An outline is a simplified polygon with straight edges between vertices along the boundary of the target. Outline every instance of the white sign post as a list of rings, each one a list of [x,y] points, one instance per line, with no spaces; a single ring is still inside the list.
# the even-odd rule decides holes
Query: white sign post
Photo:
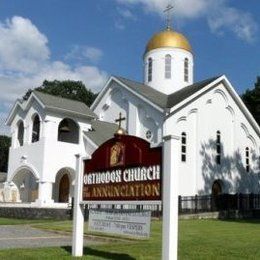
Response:
[[[74,156],[76,156],[76,172],[74,190],[74,199],[73,220],[73,229],[72,250],[72,255],[76,257],[81,257],[83,254],[83,248],[84,216],[84,205],[79,203],[82,202],[82,180],[83,174],[82,176],[83,168],[83,162],[82,157],[78,154]]]
[[[180,154],[179,140],[180,138],[176,136],[169,135],[164,137],[163,152],[163,177],[162,181],[163,185],[163,195],[162,199],[163,209],[163,221],[162,244],[162,260],[177,260],[178,254],[178,182]]]

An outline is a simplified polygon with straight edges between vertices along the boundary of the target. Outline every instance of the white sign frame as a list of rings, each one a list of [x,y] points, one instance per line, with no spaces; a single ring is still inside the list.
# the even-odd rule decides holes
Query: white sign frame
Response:
[[[150,204],[154,203],[159,205],[163,204],[162,247],[162,260],[177,260],[178,254],[178,190],[179,168],[180,137],[178,136],[169,135],[163,137],[163,159],[162,190],[163,191],[162,198],[163,203],[158,201],[82,201],[83,174],[83,157],[79,154],[76,155],[76,177],[74,191],[73,227],[72,252],[72,256],[81,257],[83,254],[83,245],[84,213],[84,205],[87,204],[138,204],[136,205],[145,204]]]

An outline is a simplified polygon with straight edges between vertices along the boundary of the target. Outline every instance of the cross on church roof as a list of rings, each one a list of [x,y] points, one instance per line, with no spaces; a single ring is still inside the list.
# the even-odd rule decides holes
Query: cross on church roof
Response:
[[[119,130],[121,127],[122,120],[123,121],[127,119],[124,117],[122,117],[122,113],[120,111],[119,116],[119,118],[115,120],[116,124],[118,121],[119,125]]]
[[[169,3],[164,11],[165,14],[166,12],[166,25],[167,29],[170,29],[171,28],[172,20],[172,9],[174,8],[173,5],[170,4]]]

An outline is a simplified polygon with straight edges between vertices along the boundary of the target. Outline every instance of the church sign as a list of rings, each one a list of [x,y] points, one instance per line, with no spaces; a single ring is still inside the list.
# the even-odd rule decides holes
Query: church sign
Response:
[[[162,158],[161,147],[150,148],[150,143],[140,138],[134,136],[119,134],[115,134],[115,137],[109,140],[99,147],[93,154],[91,160],[85,160],[84,168],[83,187],[83,201],[135,201],[139,200],[144,201],[156,201],[161,200],[161,164]]]

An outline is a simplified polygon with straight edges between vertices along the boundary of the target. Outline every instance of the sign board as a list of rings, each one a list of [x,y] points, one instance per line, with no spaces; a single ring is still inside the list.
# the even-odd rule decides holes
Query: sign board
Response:
[[[117,135],[116,133],[115,137],[109,140],[99,147],[93,154],[91,160],[86,160],[84,165],[83,188],[83,201],[157,201],[161,200],[161,167],[162,156],[161,147],[150,148],[150,143],[138,137],[127,135]]]
[[[120,235],[125,235],[137,237],[142,238],[150,238],[150,233],[151,211],[141,211],[119,210],[97,209],[91,209],[89,212],[89,231],[101,232]]]

